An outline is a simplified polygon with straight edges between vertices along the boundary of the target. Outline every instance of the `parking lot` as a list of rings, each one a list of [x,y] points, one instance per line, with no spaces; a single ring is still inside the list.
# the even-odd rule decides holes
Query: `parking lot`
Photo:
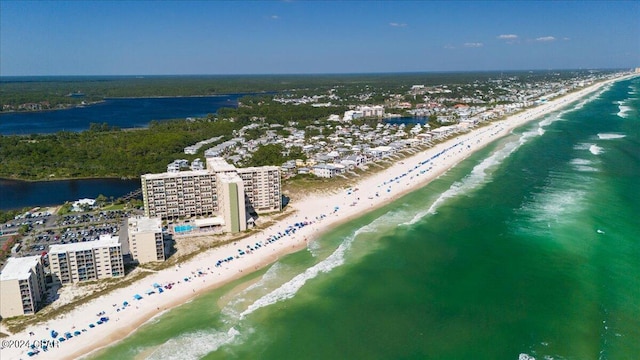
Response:
[[[22,245],[19,251],[11,256],[45,255],[49,250],[49,246],[56,244],[65,244],[92,241],[98,240],[101,235],[119,235],[121,228],[128,217],[142,214],[140,210],[115,210],[111,211],[97,211],[59,216],[44,212],[28,214],[1,225],[1,229],[6,236],[18,232],[20,228],[26,226],[28,231],[22,241]]]

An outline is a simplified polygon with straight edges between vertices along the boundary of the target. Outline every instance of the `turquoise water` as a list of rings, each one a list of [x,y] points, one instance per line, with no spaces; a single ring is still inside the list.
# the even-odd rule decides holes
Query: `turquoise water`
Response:
[[[529,356],[539,359],[640,359],[640,211],[640,99],[640,78],[615,84],[606,91],[532,123],[480,151],[427,186],[362,217],[332,230],[305,250],[283,258],[268,268],[200,297],[143,326],[130,337],[94,357],[101,359],[127,358],[174,359],[512,359]]]
[[[197,228],[196,226],[185,224],[187,225],[178,225],[174,226],[174,232],[177,233],[185,233],[190,232]]]

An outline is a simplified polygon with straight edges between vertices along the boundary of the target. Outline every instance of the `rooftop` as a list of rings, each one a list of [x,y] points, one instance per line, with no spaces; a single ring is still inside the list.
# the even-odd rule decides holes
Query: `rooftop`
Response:
[[[238,174],[234,172],[235,173],[218,173],[217,175],[220,182],[221,183],[242,183],[242,180]]]
[[[161,232],[162,228],[162,223],[160,217],[155,217],[151,218],[138,216],[140,217],[132,217],[128,219],[128,224],[130,231],[135,232],[152,232],[156,233]]]
[[[225,223],[223,218],[218,216],[214,216],[216,217],[212,217],[200,219],[195,219],[194,222],[198,227],[217,226],[223,226]]]
[[[116,246],[120,246],[121,244],[118,236],[105,235],[101,235],[99,240],[93,241],[73,243],[69,244],[51,245],[50,248],[49,254],[56,254],[68,252],[73,252],[91,250],[99,248],[109,247]]]
[[[153,174],[145,174],[141,176],[147,180],[162,179],[175,178],[189,176],[194,176],[211,175],[207,170],[191,170],[189,171],[172,172],[168,172]]]
[[[7,260],[6,266],[4,268],[0,273],[0,281],[11,280],[24,280],[28,279],[31,273],[31,269],[35,267],[41,260],[41,256],[35,255],[36,256],[21,257],[17,258],[11,257]]]
[[[209,172],[222,172],[235,171],[236,167],[228,163],[224,158],[220,157],[212,157],[206,159],[207,164],[207,168]]]

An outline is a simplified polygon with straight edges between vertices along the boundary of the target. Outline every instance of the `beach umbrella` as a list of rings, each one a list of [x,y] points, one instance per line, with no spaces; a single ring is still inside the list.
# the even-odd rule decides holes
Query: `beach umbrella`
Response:
[[[159,288],[162,286],[160,284],[156,283],[154,283],[153,286],[155,288]]]
[[[143,299],[142,298],[142,296],[138,294],[135,294],[134,297],[134,299],[139,300]]]
[[[148,295],[152,294],[153,293],[154,293],[153,289],[148,289],[145,293]]]

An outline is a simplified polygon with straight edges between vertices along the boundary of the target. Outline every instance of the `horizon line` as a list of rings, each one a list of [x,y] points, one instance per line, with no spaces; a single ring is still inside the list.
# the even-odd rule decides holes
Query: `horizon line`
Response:
[[[507,72],[532,72],[555,71],[601,71],[634,70],[634,67],[624,67],[620,68],[575,68],[541,69],[505,69],[501,70],[497,69],[493,70],[442,70],[408,71],[369,72],[336,72],[298,73],[240,73],[218,74],[211,73],[171,74],[63,74],[45,75],[41,74],[23,75],[0,75],[1,78],[38,77],[160,77],[164,76],[169,77],[178,77],[183,76],[187,77],[200,76],[217,76],[221,77],[226,76],[320,76],[343,75],[379,75],[402,74],[436,74],[459,73],[484,73]]]

